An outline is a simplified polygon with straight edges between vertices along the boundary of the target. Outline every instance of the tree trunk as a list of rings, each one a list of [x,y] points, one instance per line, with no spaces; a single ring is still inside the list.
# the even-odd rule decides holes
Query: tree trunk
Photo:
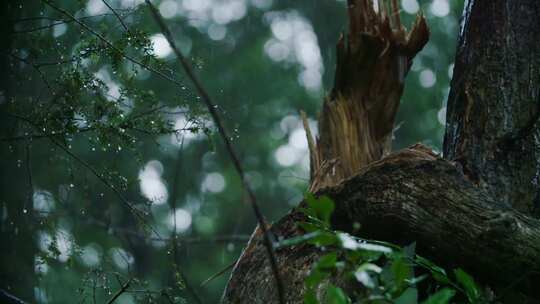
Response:
[[[535,200],[538,192],[540,156],[538,152],[538,130],[536,123],[540,115],[540,1],[531,0],[508,1],[498,0],[496,1],[470,1],[465,8],[465,14],[460,37],[451,89],[448,100],[446,132],[444,140],[444,152],[445,158],[459,162],[470,179],[479,186],[487,189],[505,204],[525,213],[537,213],[538,204]]]
[[[337,206],[331,222],[335,229],[353,233],[354,222],[361,224],[360,236],[403,244],[415,241],[419,253],[447,267],[463,267],[482,282],[493,287],[505,286],[529,274],[529,282],[538,282],[532,274],[540,272],[540,221],[534,218],[534,203],[538,188],[539,157],[536,147],[539,135],[536,121],[540,114],[540,3],[536,0],[505,0],[471,1],[466,6],[448,108],[447,126],[444,148],[445,158],[435,155],[426,147],[418,145],[387,155],[395,113],[403,87],[403,79],[414,55],[425,44],[428,32],[422,17],[418,17],[411,32],[407,34],[402,29],[398,19],[389,18],[381,3],[379,12],[374,11],[369,1],[349,0],[350,26],[347,45],[342,38],[338,44],[338,63],[335,88],[324,104],[320,119],[321,137],[314,141],[307,129],[311,155],[311,190],[332,197]],[[261,238],[257,228],[236,265],[224,294],[224,303],[277,303],[276,287]],[[276,255],[286,290],[287,303],[303,303],[304,279],[321,253],[317,248],[305,244],[276,250]],[[305,233],[295,224],[305,217],[295,208],[270,228],[277,238],[288,238]],[[533,285],[529,288],[522,283],[519,289],[530,297],[540,299]],[[343,279],[334,276],[332,281],[339,286]],[[391,12],[397,9],[396,1],[392,1]]]

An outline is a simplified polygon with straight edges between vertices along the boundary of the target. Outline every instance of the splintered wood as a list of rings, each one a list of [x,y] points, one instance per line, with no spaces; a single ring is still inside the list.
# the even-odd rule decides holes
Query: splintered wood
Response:
[[[428,41],[429,31],[423,15],[418,14],[409,32],[401,23],[399,15],[399,7],[396,0],[392,0],[389,4],[382,0],[374,2],[370,0],[348,0],[349,30],[346,36],[342,34],[337,45],[337,63],[334,87],[329,96],[325,99],[319,119],[319,136],[315,140],[303,116],[310,152],[310,191],[314,192],[325,187],[335,185],[344,179],[350,177],[361,168],[372,162],[380,159],[391,150],[392,133],[395,117],[403,90],[405,77],[411,66],[413,57],[419,52]]]

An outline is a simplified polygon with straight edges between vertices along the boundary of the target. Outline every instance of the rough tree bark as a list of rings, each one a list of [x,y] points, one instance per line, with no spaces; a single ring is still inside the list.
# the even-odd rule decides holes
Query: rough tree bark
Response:
[[[538,137],[536,123],[540,115],[540,18],[540,1],[471,1],[467,3],[458,48],[450,94],[448,99],[446,132],[444,140],[444,150],[445,158],[459,162],[470,179],[476,184],[487,189],[502,202],[520,211],[531,214],[536,211],[537,205],[534,201],[537,196],[539,172]]]
[[[371,0],[348,0],[350,24],[347,41],[342,38],[338,44],[338,64],[334,89],[324,103],[320,119],[321,137],[315,140],[307,129],[311,155],[311,191],[334,198],[336,209],[332,221],[336,229],[353,233],[353,222],[361,223],[360,236],[404,244],[416,241],[419,253],[449,267],[459,265],[493,288],[507,286],[521,277],[520,290],[530,299],[540,299],[534,287],[540,268],[540,221],[536,219],[534,209],[538,188],[539,158],[537,144],[540,136],[536,121],[540,114],[540,2],[536,0],[501,0],[469,1],[466,6],[449,101],[443,159],[424,146],[418,145],[388,155],[394,117],[403,87],[403,79],[414,56],[427,41],[428,32],[423,18],[419,16],[408,35],[403,29],[398,17],[396,0],[387,11],[379,0],[379,13],[373,10]],[[275,285],[259,232],[257,228],[234,268],[223,298],[225,303],[273,303],[277,302]],[[276,252],[289,303],[302,303],[304,288],[303,280],[321,253],[307,244],[280,249]],[[294,209],[270,228],[278,238],[287,238],[305,233],[295,224],[304,218],[302,213]],[[341,281],[337,277],[331,279],[339,286]],[[532,284],[530,289],[523,281]]]

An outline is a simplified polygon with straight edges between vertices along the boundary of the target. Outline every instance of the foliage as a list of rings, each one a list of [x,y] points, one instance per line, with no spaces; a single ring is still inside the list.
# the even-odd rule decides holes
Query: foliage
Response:
[[[425,258],[415,253],[415,244],[403,247],[380,241],[362,239],[343,232],[332,230],[329,220],[334,209],[334,202],[326,196],[315,197],[308,192],[306,199],[307,207],[301,209],[307,218],[306,222],[300,223],[301,227],[306,231],[306,235],[283,241],[281,247],[306,243],[319,247],[324,254],[314,265],[304,282],[307,290],[304,299],[305,304],[330,303],[346,304],[357,301],[364,303],[432,304],[455,303],[489,303],[471,276],[462,269],[454,269],[453,274],[449,275],[446,270]],[[329,278],[347,278],[347,280],[340,288],[329,283]]]

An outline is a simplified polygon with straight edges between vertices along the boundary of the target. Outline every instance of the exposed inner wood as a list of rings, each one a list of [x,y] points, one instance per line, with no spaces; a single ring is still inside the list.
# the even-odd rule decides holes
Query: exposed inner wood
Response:
[[[334,185],[356,173],[359,169],[389,153],[391,149],[392,131],[396,114],[404,86],[404,79],[416,54],[426,43],[429,37],[429,33],[424,17],[419,14],[409,32],[400,22],[398,4],[393,0],[387,8],[387,1],[377,1],[377,11],[371,1],[363,0],[348,0],[349,30],[347,36],[341,35],[337,47],[337,63],[334,87],[330,95],[325,99],[319,120],[320,136],[314,140],[306,125],[310,149],[311,171],[311,191],[315,192],[320,188]]]

